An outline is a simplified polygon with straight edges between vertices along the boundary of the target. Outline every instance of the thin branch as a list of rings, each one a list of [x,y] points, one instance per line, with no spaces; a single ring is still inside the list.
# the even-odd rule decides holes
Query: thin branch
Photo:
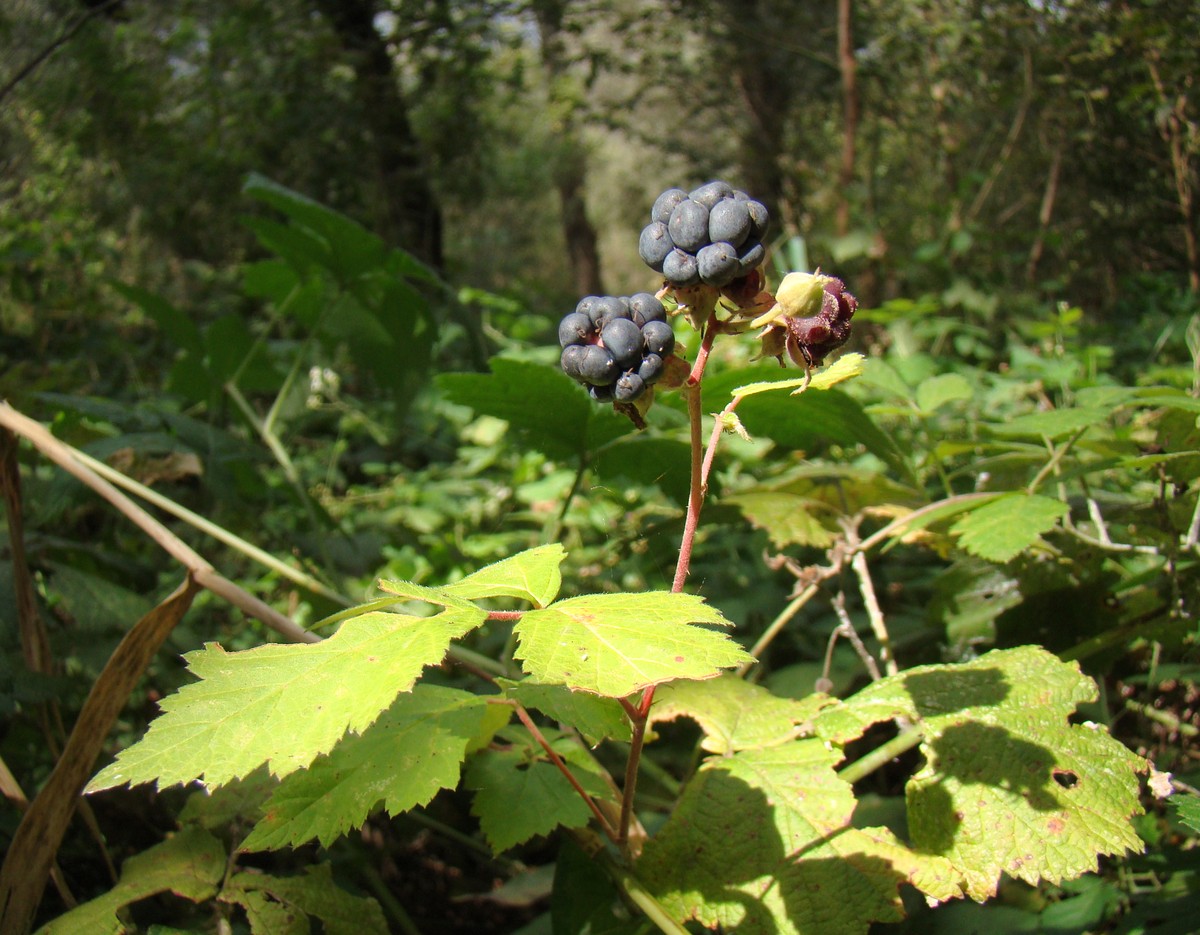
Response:
[[[522,723],[543,749],[553,764],[559,769],[599,822],[606,836],[615,843],[619,843],[617,832],[611,825],[592,797],[582,786],[567,765],[553,748],[522,705],[514,701],[510,701]]]
[[[858,580],[860,590],[871,627],[880,646],[881,658],[888,675],[898,675],[899,669],[891,648],[890,636],[885,619],[877,598],[865,553],[858,549],[858,537],[857,528],[849,521],[845,521],[843,527],[851,557],[851,566]]]
[[[12,92],[16,86],[80,31],[85,24],[95,17],[104,13],[123,0],[107,0],[85,12],[72,24],[68,27],[54,40],[40,51],[14,74],[0,89],[0,103]]]
[[[849,640],[863,663],[873,681],[878,681],[882,679],[882,675],[873,657],[866,648],[853,624],[845,607],[845,599],[844,592],[839,591],[836,597],[832,603],[836,614],[841,622],[838,631]]]
[[[100,495],[137,526],[165,551],[186,567],[197,582],[287,638],[299,642],[318,642],[321,638],[306,631],[281,613],[219,574],[213,566],[160,523],[111,484],[100,477],[80,460],[75,449],[56,438],[39,423],[20,413],[6,402],[0,402],[0,424],[28,440],[49,459]]]

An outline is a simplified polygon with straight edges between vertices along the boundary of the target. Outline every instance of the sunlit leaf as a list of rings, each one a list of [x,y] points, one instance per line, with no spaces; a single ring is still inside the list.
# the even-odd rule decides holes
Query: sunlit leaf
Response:
[[[958,544],[966,551],[981,558],[996,562],[1006,562],[1036,542],[1040,536],[1054,528],[1069,511],[1067,503],[1043,496],[1011,492],[973,510],[955,523],[950,532],[958,537]]]

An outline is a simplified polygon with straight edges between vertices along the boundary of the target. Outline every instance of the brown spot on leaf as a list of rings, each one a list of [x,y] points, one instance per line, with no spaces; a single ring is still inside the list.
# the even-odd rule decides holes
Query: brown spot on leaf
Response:
[[[1047,829],[1051,834],[1058,835],[1064,831],[1065,823],[1061,817],[1054,817],[1049,820],[1046,825]]]
[[[682,656],[677,656],[673,658],[676,663],[683,663],[684,661],[684,657]]]

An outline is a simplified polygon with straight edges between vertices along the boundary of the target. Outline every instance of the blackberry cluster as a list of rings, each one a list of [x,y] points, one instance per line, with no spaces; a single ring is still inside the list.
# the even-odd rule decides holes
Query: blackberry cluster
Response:
[[[558,331],[562,352],[560,362],[564,373],[587,386],[592,397],[599,401],[631,402],[639,398],[663,373],[664,363],[674,350],[675,337],[662,302],[651,293],[639,293],[629,297],[589,296],[581,300],[573,311],[561,320]]]
[[[668,189],[656,199],[651,212],[651,223],[642,230],[639,241],[639,254],[649,267],[662,274],[673,287],[687,287],[701,284],[721,288],[756,269],[766,256],[762,241],[769,225],[769,215],[765,206],[724,181],[716,180],[701,186],[690,193],[678,188]]]

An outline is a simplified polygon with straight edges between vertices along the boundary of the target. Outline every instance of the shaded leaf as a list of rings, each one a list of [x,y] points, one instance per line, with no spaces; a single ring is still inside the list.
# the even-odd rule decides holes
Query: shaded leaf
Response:
[[[585,693],[572,691],[563,685],[541,685],[526,681],[518,682],[498,678],[497,683],[507,695],[528,708],[535,709],[578,730],[588,743],[594,746],[606,739],[629,741],[631,730],[625,711],[616,700]]]
[[[823,503],[784,491],[749,491],[724,498],[724,502],[738,507],[753,525],[766,531],[773,544],[780,550],[792,545],[826,548],[834,541],[834,533],[823,525],[813,514],[827,512]]]
[[[944,858],[909,851],[886,829],[856,829],[849,824],[856,803],[852,788],[833,772],[840,754],[815,738],[709,759],[688,785],[669,820],[648,844],[637,867],[638,875],[680,923],[691,919],[741,933],[821,933],[825,935],[861,935],[873,921],[897,921],[903,916],[898,890],[907,881],[940,901],[960,894],[954,870]]]
[[[190,829],[176,834],[125,861],[118,883],[108,893],[80,905],[37,930],[37,935],[74,935],[88,933],[120,935],[127,928],[116,915],[117,911],[130,904],[162,892],[172,892],[196,903],[213,897],[226,870],[227,852],[219,840],[201,829]]]
[[[778,697],[766,689],[729,675],[706,681],[681,681],[662,686],[656,693],[650,716],[653,723],[685,717],[695,720],[705,733],[702,749],[712,753],[725,754],[742,750],[773,746],[792,740],[805,732],[804,725],[830,700],[816,693],[801,701]]]
[[[559,826],[574,828],[585,826],[593,816],[586,804],[559,769],[550,762],[541,747],[522,729],[510,728],[501,732],[502,737],[512,742],[509,748],[484,750],[470,760],[464,777],[466,785],[475,792],[471,811],[480,821],[480,826],[490,845],[498,853],[538,835],[547,834]],[[601,777],[594,761],[573,739],[543,730],[556,753],[568,763],[575,777],[589,794],[598,799],[612,796],[612,790]]]
[[[1111,410],[1102,409],[1066,408],[1033,413],[1015,417],[1007,422],[990,425],[991,431],[1001,436],[1016,436],[1023,435],[1045,437],[1053,439],[1072,434],[1083,429],[1106,422]]]
[[[729,624],[719,612],[694,595],[651,592],[639,594],[609,594],[572,598],[526,614],[514,628],[520,640],[515,655],[536,683],[558,684],[614,698],[624,697],[648,686],[679,678],[706,679],[752,658],[726,635],[694,624]]]
[[[919,384],[916,391],[916,404],[922,412],[931,413],[946,403],[962,399],[970,399],[973,395],[972,387],[965,377],[956,373],[946,373],[928,377]]]
[[[260,901],[246,897],[265,896],[304,918],[304,926],[296,929],[302,932],[310,931],[309,918],[315,917],[323,923],[322,931],[328,935],[387,935],[389,929],[381,908],[375,899],[351,894],[334,883],[330,863],[320,863],[308,868],[304,875],[284,877],[261,873],[236,873],[222,895],[223,899],[240,902],[244,905],[263,905]],[[280,912],[261,917],[270,924],[277,925],[283,921]],[[275,929],[261,929],[262,935],[275,935]]]

